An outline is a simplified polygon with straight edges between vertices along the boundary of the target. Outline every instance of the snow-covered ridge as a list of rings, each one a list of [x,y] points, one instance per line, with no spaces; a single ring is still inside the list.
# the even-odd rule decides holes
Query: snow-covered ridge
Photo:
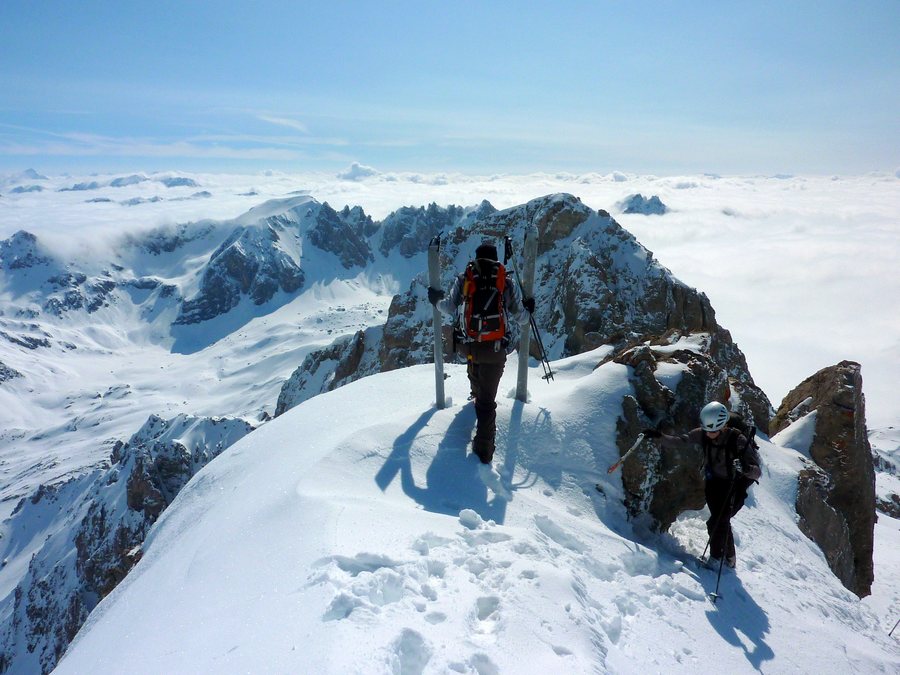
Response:
[[[586,354],[560,365],[556,386],[536,388],[528,405],[500,397],[497,465],[511,500],[500,499],[480,480],[475,459],[464,450],[475,418],[469,405],[437,411],[428,402],[434,392],[431,367],[423,366],[372,376],[306,402],[242,440],[198,474],[159,521],[134,572],[95,610],[56,672],[116,672],[124,662],[136,672],[418,672],[705,672],[710,666],[730,672],[887,672],[900,666],[900,652],[871,611],[832,576],[820,552],[796,529],[791,488],[801,463],[797,454],[762,441],[766,476],[735,522],[739,553],[737,574],[725,573],[715,607],[706,596],[716,585],[716,574],[692,565],[705,540],[704,514],[687,514],[667,537],[637,534],[626,519],[618,475],[607,476],[604,468],[616,458],[615,422],[623,395],[630,391],[626,368],[612,362],[594,370],[598,355]],[[467,385],[462,368],[451,366],[448,395],[464,402]],[[508,368],[501,390],[514,386],[514,368]]]

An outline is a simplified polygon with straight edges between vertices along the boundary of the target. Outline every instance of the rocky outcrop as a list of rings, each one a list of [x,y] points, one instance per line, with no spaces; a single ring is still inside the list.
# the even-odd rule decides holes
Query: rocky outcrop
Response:
[[[22,377],[21,373],[1,362],[0,363],[0,384],[7,381],[18,377]]]
[[[40,348],[48,348],[52,345],[46,333],[43,333],[39,336],[30,335],[22,333],[18,334],[12,334],[5,331],[0,331],[0,337],[15,345],[26,349],[33,350]]]
[[[142,543],[151,526],[193,475],[225,449],[254,429],[244,420],[179,416],[167,421],[153,415],[127,443],[117,442],[111,458],[111,466],[57,485],[40,487],[30,498],[21,500],[7,525],[21,537],[35,520],[56,523],[49,535],[32,556],[26,574],[14,591],[9,617],[3,622],[0,673],[15,665],[15,672],[50,672],[93,608],[117,585],[140,558]],[[0,556],[5,559],[9,553],[0,541]]]
[[[722,350],[716,344],[724,338],[716,334],[686,334],[672,333],[665,337],[620,351],[611,358],[616,362],[628,366],[633,393],[623,399],[623,413],[617,425],[617,445],[623,455],[643,428],[658,427],[669,433],[683,433],[698,426],[698,411],[710,400],[729,401],[733,411],[747,419],[753,419],[753,407],[768,407],[768,401],[759,389],[741,382],[730,376],[731,369],[717,360],[716,353]],[[702,509],[705,503],[702,467],[703,457],[699,449],[677,453],[662,453],[653,442],[645,442],[643,447],[622,466],[622,476],[626,507],[632,517],[650,516],[650,529],[665,532],[683,511]]]
[[[109,305],[114,301],[112,294],[116,287],[116,282],[108,276],[101,276],[89,278],[84,273],[68,271],[62,274],[56,275],[47,280],[50,288],[48,296],[42,308],[46,313],[61,317],[64,313],[82,309],[91,313]]]
[[[629,196],[618,204],[623,213],[628,214],[655,215],[663,215],[668,212],[668,209],[663,203],[658,196],[653,196],[646,198],[642,194],[638,193]]]
[[[51,263],[52,259],[49,255],[42,251],[38,244],[36,236],[26,231],[19,231],[7,239],[0,242],[0,266],[7,270],[21,270]]]
[[[860,364],[844,360],[836,365],[822,370],[806,380],[785,397],[771,424],[771,432],[777,433],[806,416],[815,413],[814,431],[808,450],[812,464],[800,474],[797,502],[801,530],[821,548],[832,570],[846,587],[861,597],[869,595],[874,576],[873,557],[875,510],[875,476],[871,448],[868,440]]]
[[[280,238],[277,229],[271,225],[265,227],[238,227],[213,253],[203,273],[198,293],[194,297],[184,300],[175,324],[192,324],[208,320],[227,312],[236,306],[244,296],[249,296],[255,305],[260,305],[271,299],[278,290],[291,293],[301,288],[304,281],[304,274],[296,260],[285,250],[279,246]]]
[[[309,242],[321,250],[334,254],[346,269],[364,266],[374,260],[366,235],[370,221],[366,220],[361,209],[346,210],[349,220],[346,220],[325,202],[317,211],[314,224],[308,231],[306,237]]]
[[[382,223],[382,237],[379,251],[386,256],[396,249],[403,257],[408,258],[426,251],[429,241],[441,232],[449,231],[461,219],[466,215],[466,209],[452,205],[446,208],[439,207],[434,202],[426,208],[404,207],[388,215]]]
[[[279,415],[317,394],[332,390],[348,382],[354,373],[358,372],[366,352],[366,334],[359,330],[356,334],[340,338],[327,348],[315,351],[305,357],[301,365],[282,387],[276,406],[275,416]]]
[[[157,228],[138,237],[126,235],[123,245],[136,247],[156,256],[166,253],[171,253],[185,246],[190,243],[204,238],[211,234],[215,229],[212,224],[181,224],[171,228]]]

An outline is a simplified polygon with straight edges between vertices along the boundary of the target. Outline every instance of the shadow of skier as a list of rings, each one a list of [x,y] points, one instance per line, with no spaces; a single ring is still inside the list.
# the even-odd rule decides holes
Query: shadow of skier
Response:
[[[488,491],[478,472],[481,463],[475,455],[466,452],[476,421],[474,410],[470,405],[460,410],[449,425],[426,472],[424,487],[417,485],[412,470],[410,452],[416,437],[437,410],[433,408],[424,413],[402,434],[394,442],[391,453],[375,477],[376,484],[384,492],[399,472],[404,493],[427,511],[455,516],[463,509],[472,509],[485,520],[492,520],[501,525],[505,518],[506,501],[497,497],[488,502]]]
[[[740,579],[732,573],[723,572],[723,577],[720,587],[721,597],[716,604],[716,609],[711,609],[706,612],[707,618],[714,629],[730,644],[743,649],[746,657],[753,668],[759,671],[763,662],[770,660],[775,656],[772,649],[764,640],[770,629],[770,624],[766,614],[745,589]],[[717,577],[713,574],[705,574],[703,578],[703,584],[707,594],[714,591]],[[747,640],[741,639],[742,634]]]

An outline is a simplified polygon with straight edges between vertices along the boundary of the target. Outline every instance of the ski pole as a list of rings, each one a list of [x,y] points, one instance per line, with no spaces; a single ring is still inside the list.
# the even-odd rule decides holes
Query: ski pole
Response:
[[[638,435],[636,440],[629,450],[618,460],[609,467],[607,471],[608,474],[612,474],[638,447],[644,439],[644,434],[642,433]]]
[[[718,593],[723,566],[725,558],[724,552],[723,555],[719,562],[719,567],[718,571],[716,587],[714,592],[709,595],[715,605],[716,600],[720,597]],[[730,530],[726,536],[725,548],[727,552],[729,540],[731,539],[731,535]]]
[[[889,637],[891,637],[894,631],[900,623],[900,619],[899,618],[896,624],[895,622],[895,625],[889,633]]]
[[[542,367],[545,373],[541,378],[548,381],[553,380],[554,376],[548,360],[544,346],[533,315],[531,315],[530,319],[532,331],[533,331],[541,356]]]

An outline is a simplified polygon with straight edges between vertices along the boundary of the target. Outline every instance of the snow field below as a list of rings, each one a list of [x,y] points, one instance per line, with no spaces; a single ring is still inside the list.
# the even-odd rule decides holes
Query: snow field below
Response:
[[[309,400],[241,440],[195,476],[151,531],[143,560],[90,617],[56,673],[118,672],[124,662],[135,672],[505,673],[896,672],[900,651],[881,630],[877,616],[830,575],[821,553],[797,529],[788,487],[799,460],[796,452],[763,442],[767,473],[734,522],[739,558],[737,573],[724,571],[717,605],[706,597],[715,587],[715,573],[693,565],[705,542],[705,513],[685,514],[667,535],[641,534],[625,517],[618,474],[607,476],[606,469],[618,456],[613,436],[622,394],[629,392],[625,368],[611,362],[594,371],[597,351],[559,363],[554,384],[540,381],[540,368],[531,368],[530,403],[499,398],[496,472],[512,499],[501,499],[485,484],[478,460],[465,451],[475,423],[463,367],[448,364],[447,394],[459,404],[435,410],[432,367],[421,366],[373,376]],[[514,389],[515,358],[510,358],[500,392]]]

